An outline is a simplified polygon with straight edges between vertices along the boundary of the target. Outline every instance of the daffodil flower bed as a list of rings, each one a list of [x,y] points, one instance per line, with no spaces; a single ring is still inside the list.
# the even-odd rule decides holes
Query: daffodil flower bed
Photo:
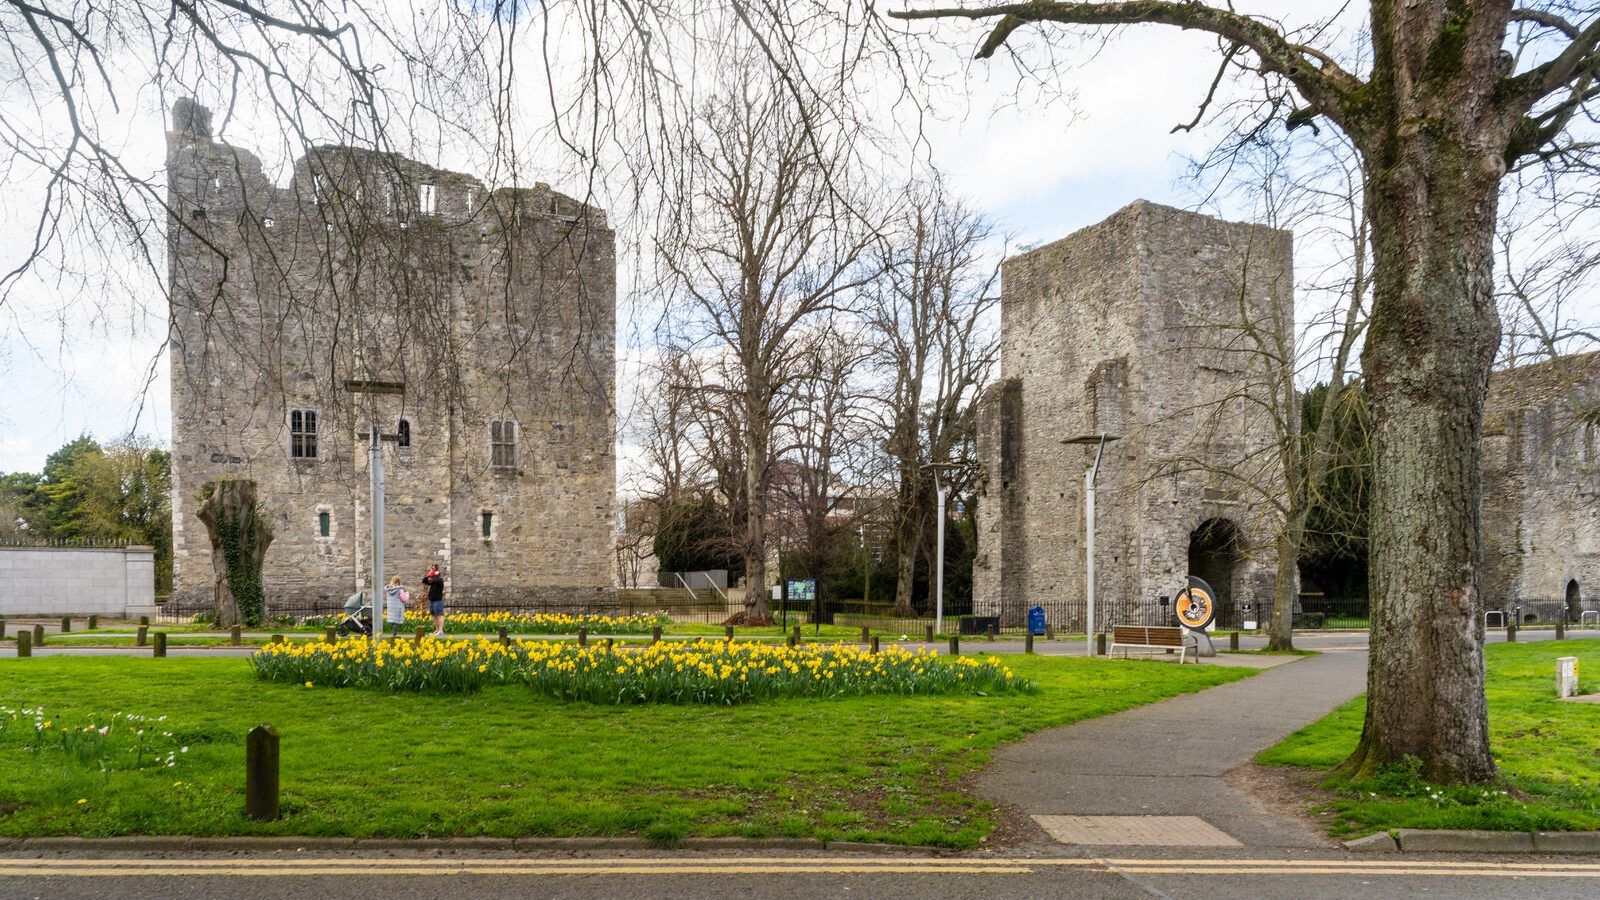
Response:
[[[350,686],[423,691],[474,691],[490,683],[519,682],[556,698],[606,704],[655,703],[700,703],[730,705],[777,697],[841,697],[874,694],[908,695],[962,693],[987,694],[1033,690],[1032,683],[1018,677],[996,658],[942,657],[925,648],[911,651],[892,645],[875,654],[848,644],[790,647],[761,643],[662,643],[636,649],[543,642],[443,642],[426,639],[420,642],[389,641],[376,650],[366,641],[268,645],[251,658],[257,674],[264,679],[304,685],[308,688]]]
[[[445,615],[444,631],[453,634],[475,634],[496,633],[502,625],[512,634],[576,634],[580,628],[586,628],[590,634],[605,635],[650,634],[652,627],[670,624],[671,618],[664,613],[639,614],[622,616],[505,612],[452,612]],[[404,622],[409,629],[422,626],[432,629],[433,619],[427,612],[407,611]],[[302,622],[306,625],[317,627],[336,625],[344,619],[343,615],[309,617]]]

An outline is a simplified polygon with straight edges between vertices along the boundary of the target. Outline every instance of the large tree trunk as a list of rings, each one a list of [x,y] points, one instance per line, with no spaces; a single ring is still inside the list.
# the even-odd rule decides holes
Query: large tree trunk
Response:
[[[1361,743],[1343,768],[1359,777],[1412,756],[1421,762],[1423,777],[1442,783],[1483,782],[1496,775],[1487,730],[1482,620],[1480,518],[1482,413],[1488,378],[1500,335],[1492,282],[1492,250],[1498,186],[1504,168],[1497,142],[1475,118],[1485,98],[1456,84],[1440,96],[1408,96],[1398,107],[1387,141],[1364,158],[1375,255],[1374,307],[1363,358],[1373,410],[1374,490],[1371,511],[1370,587],[1372,612],[1367,714]]]
[[[1288,651],[1293,649],[1293,615],[1298,585],[1298,563],[1307,513],[1303,508],[1290,511],[1277,538],[1277,565],[1276,580],[1268,625],[1268,651]],[[1291,490],[1298,489],[1291,484]]]
[[[744,540],[745,566],[745,625],[767,625],[773,622],[767,596],[766,549],[767,479],[769,438],[765,404],[752,401],[747,408],[745,442],[745,484],[747,499]]]
[[[255,481],[246,479],[221,479],[203,484],[196,515],[207,527],[215,576],[215,627],[226,628],[238,624],[258,625],[266,612],[261,575],[262,562],[274,535],[271,528],[258,512]]]
[[[916,555],[921,542],[922,522],[921,496],[914,463],[903,463],[896,509],[896,591],[891,616],[914,618],[913,591]]]

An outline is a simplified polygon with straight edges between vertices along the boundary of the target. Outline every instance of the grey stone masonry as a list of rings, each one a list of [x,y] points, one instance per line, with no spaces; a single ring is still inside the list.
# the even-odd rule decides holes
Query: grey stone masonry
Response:
[[[1274,465],[1277,430],[1269,414],[1271,383],[1259,345],[1292,347],[1292,236],[1284,230],[1234,223],[1141,201],[1061,240],[1014,257],[1003,264],[1001,381],[989,388],[980,404],[978,448],[986,479],[978,505],[978,552],[974,577],[974,612],[1017,624],[1035,602],[1057,610],[1056,628],[1082,629],[1085,621],[1084,473],[1096,448],[1062,443],[1063,439],[1104,432],[1121,437],[1107,445],[1097,481],[1097,625],[1162,623],[1159,596],[1175,596],[1190,571],[1208,578],[1218,592],[1221,621],[1260,617],[1270,602],[1275,576],[1275,506],[1269,499],[1282,495],[1282,472]]]
[[[263,564],[268,603],[338,602],[366,582],[370,566],[366,432],[372,422],[409,440],[386,446],[385,566],[415,592],[430,559],[443,564],[449,602],[613,604],[615,241],[603,211],[540,185],[489,190],[477,179],[389,154],[337,146],[321,147],[296,162],[287,186],[276,186],[253,154],[212,139],[209,111],[180,100],[168,138],[175,575],[174,598],[189,605],[211,597],[214,579],[206,530],[194,513],[202,483],[220,477],[254,478],[275,538]],[[404,397],[351,395],[346,380],[404,380]]]
[[[1592,411],[1600,404],[1600,352],[1571,356],[1492,373],[1486,404],[1483,449],[1484,604],[1487,609],[1508,611],[1521,605],[1523,615],[1547,621],[1559,619],[1564,609],[1575,622],[1582,610],[1600,609],[1600,457]]]

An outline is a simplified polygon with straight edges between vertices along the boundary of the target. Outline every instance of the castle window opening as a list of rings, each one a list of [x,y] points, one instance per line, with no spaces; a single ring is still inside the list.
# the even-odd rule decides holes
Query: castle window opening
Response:
[[[483,539],[491,539],[493,535],[493,524],[494,512],[486,510],[481,512],[481,530]]]
[[[475,193],[473,189],[469,188],[465,192],[465,208],[468,215],[470,216],[473,211],[473,205],[475,197]]]
[[[1565,590],[1565,604],[1568,619],[1573,622],[1581,621],[1583,608],[1580,585],[1576,579],[1570,579],[1567,584]]]
[[[319,536],[325,538],[329,537],[331,533],[331,515],[328,511],[323,511],[318,513],[318,524]]]
[[[401,419],[398,424],[398,446],[402,448],[409,448],[411,445],[411,425],[408,419]]]
[[[1213,518],[1205,521],[1191,533],[1188,552],[1188,573],[1206,581],[1213,590],[1218,624],[1230,626],[1233,622],[1233,580],[1241,559],[1240,547],[1241,541],[1237,526],[1227,519]]]
[[[509,469],[515,467],[517,459],[517,423],[513,420],[491,420],[490,425],[490,463],[493,468]]]
[[[424,183],[419,186],[419,208],[421,213],[425,215],[434,215],[437,211],[437,190],[435,185]]]
[[[290,410],[290,441],[291,457],[297,459],[315,459],[318,455],[317,424],[318,415],[315,410],[307,409]]]

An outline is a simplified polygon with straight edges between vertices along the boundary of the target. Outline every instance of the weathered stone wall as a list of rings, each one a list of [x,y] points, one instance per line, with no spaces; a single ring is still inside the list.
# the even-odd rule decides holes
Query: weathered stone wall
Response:
[[[1576,584],[1578,606],[1571,610],[1574,620],[1578,609],[1600,609],[1600,444],[1595,425],[1574,414],[1576,410],[1595,408],[1600,402],[1600,353],[1590,353],[1494,373],[1491,377],[1484,424],[1484,477],[1482,514],[1484,549],[1484,600],[1486,609],[1508,610],[1520,604],[1523,614],[1549,620],[1560,616],[1567,604],[1569,585]]]
[[[1239,555],[1227,584],[1215,584],[1228,615],[1248,604],[1258,610],[1269,604],[1274,578],[1272,507],[1260,499],[1281,491],[1281,473],[1270,464],[1276,429],[1262,410],[1270,382],[1242,326],[1247,321],[1275,341],[1292,320],[1292,241],[1288,232],[1218,220],[1140,201],[1087,229],[1006,261],[1002,271],[1002,385],[987,392],[980,415],[979,455],[986,467],[986,487],[978,505],[980,538],[974,588],[976,611],[1014,622],[1035,602],[1066,610],[1056,627],[1082,629],[1084,622],[1084,475],[1095,447],[1062,444],[1063,439],[1105,431],[1121,437],[1107,445],[1097,480],[1097,624],[1160,622],[1158,596],[1173,596],[1184,585],[1192,532],[1212,518],[1230,522],[1239,535]]]
[[[250,153],[212,141],[204,112],[185,102],[175,109],[169,149],[174,485],[175,598],[189,604],[210,595],[212,578],[208,537],[194,514],[196,492],[205,480],[229,476],[254,478],[276,535],[263,568],[269,603],[337,602],[369,579],[368,456],[363,432],[375,418],[390,433],[403,418],[410,427],[410,447],[386,446],[385,568],[415,588],[430,558],[444,565],[450,602],[610,603],[614,595],[611,515],[614,492],[614,240],[602,212],[542,186],[489,192],[478,180],[390,155],[328,146],[299,161],[289,187],[275,187]],[[291,458],[288,413],[295,408],[318,412],[316,459]],[[519,437],[513,466],[491,466],[490,420],[515,420]],[[347,379],[404,380],[405,397],[355,396],[342,388]]]
[[[82,616],[94,614],[124,617],[154,614],[154,549],[146,545],[123,548],[47,547],[0,547],[0,583],[6,586],[0,593],[0,617],[29,615]]]

